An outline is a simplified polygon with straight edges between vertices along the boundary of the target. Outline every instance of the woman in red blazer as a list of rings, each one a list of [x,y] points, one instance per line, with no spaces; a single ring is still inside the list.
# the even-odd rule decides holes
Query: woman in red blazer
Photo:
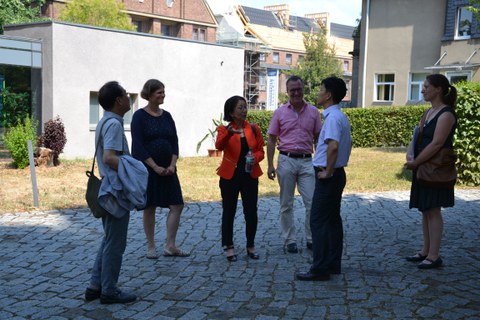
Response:
[[[262,135],[257,125],[245,121],[247,114],[247,107],[246,100],[239,96],[233,96],[226,101],[224,107],[224,120],[230,123],[226,126],[219,126],[215,147],[223,152],[223,160],[216,173],[220,176],[219,184],[221,191],[223,212],[222,217],[222,245],[228,261],[237,261],[233,243],[233,228],[239,192],[241,195],[246,226],[247,248],[247,256],[253,259],[259,259],[259,255],[255,251],[254,243],[257,227],[258,178],[263,173],[258,163],[264,159],[264,143]],[[250,148],[253,155],[253,166],[247,162],[247,154]]]

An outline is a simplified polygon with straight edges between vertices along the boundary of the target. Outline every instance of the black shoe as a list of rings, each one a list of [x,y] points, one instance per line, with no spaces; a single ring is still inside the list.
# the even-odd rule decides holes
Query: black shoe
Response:
[[[306,245],[307,249],[312,250],[313,250],[313,246],[312,242],[307,242]]]
[[[427,257],[427,255],[423,255],[420,253],[416,253],[415,255],[411,256],[407,256],[405,259],[410,262],[419,262],[425,260]]]
[[[286,249],[287,247],[287,252],[292,253],[298,253],[298,248],[296,243],[289,243],[291,244],[287,244]]]
[[[234,254],[229,256],[227,255],[226,257],[229,262],[236,262],[237,260],[237,256],[238,255]],[[234,246],[232,245],[228,246],[225,246],[223,250],[225,251],[225,254],[228,250],[233,249],[234,249]]]
[[[92,301],[96,299],[100,298],[101,294],[101,290],[93,289],[87,287],[87,288],[85,292],[85,299],[87,302]]]
[[[298,273],[296,274],[296,278],[297,280],[306,281],[327,281],[330,279],[330,275],[328,274],[317,274],[313,273],[310,271],[302,273]]]
[[[443,262],[441,258],[439,257],[434,261],[428,258],[426,258],[419,264],[416,266],[420,269],[430,269],[437,268],[441,266]],[[425,261],[428,261],[426,264]]]
[[[261,257],[256,253],[254,252],[249,252],[247,248],[247,255],[250,259],[257,260]]]
[[[101,304],[105,304],[124,303],[128,303],[133,302],[138,298],[135,294],[123,292],[122,293],[119,289],[116,295],[105,295],[101,294],[100,299]]]
[[[230,262],[235,262],[239,259],[237,259],[237,255],[235,254],[231,256],[227,256],[227,260]]]

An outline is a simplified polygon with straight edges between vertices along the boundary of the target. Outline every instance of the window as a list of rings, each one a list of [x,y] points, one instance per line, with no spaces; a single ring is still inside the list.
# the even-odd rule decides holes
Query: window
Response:
[[[193,40],[202,41],[204,42],[205,40],[205,29],[193,28]]]
[[[162,24],[161,27],[161,35],[166,36],[171,36],[171,27],[170,25],[166,25]]]
[[[343,70],[344,72],[348,72],[349,70],[349,65],[350,65],[348,60],[344,60],[343,63]]]
[[[303,55],[299,55],[298,58],[298,63],[296,64],[302,64],[304,61],[304,56]]]
[[[409,79],[409,100],[414,101],[419,101],[423,99],[421,92],[422,90],[423,83],[428,74],[429,73],[411,73]]]
[[[279,54],[278,52],[274,52],[273,55],[273,63],[274,63],[278,64],[279,62]]]
[[[90,100],[89,121],[90,129],[95,131],[96,126],[103,115],[104,109],[99,105],[98,100],[98,92],[90,92]],[[124,123],[125,129],[129,129],[134,110],[136,109],[138,94],[130,94],[130,101],[131,109],[124,116]]]
[[[266,91],[266,86],[267,82],[266,79],[266,75],[264,74],[260,74],[259,77],[259,90],[262,91]]]
[[[473,15],[472,12],[467,9],[467,7],[460,7],[457,9],[456,22],[456,28],[455,35],[457,39],[467,39],[471,37],[471,28]]]
[[[375,97],[375,101],[393,101],[394,93],[394,85],[395,75],[393,74],[377,74],[375,78],[375,91],[376,89]]]
[[[266,61],[266,54],[265,53],[261,53],[259,56],[259,60],[263,62]]]
[[[471,71],[464,71],[462,72],[447,72],[446,75],[452,85],[453,84],[458,83],[464,81],[471,81],[471,75],[472,77]]]
[[[138,32],[142,32],[142,21],[136,20],[132,20],[132,24],[134,25],[136,31]]]
[[[292,63],[292,54],[286,54],[286,63],[287,65],[291,65]]]

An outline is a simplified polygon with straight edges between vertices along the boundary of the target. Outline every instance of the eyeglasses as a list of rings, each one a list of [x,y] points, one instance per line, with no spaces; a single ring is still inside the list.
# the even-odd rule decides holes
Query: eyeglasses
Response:
[[[303,88],[292,88],[294,89],[289,89],[288,91],[293,93],[296,92],[303,92]]]

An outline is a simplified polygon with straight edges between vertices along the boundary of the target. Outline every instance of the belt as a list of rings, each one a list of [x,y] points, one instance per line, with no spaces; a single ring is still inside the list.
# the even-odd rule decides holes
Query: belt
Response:
[[[315,173],[318,173],[320,171],[325,171],[326,169],[326,167],[314,166]],[[338,170],[342,170],[345,168],[343,167],[333,168],[333,172],[332,174],[336,172]]]
[[[311,158],[311,154],[307,154],[297,153],[288,152],[280,151],[280,154],[293,158]]]

